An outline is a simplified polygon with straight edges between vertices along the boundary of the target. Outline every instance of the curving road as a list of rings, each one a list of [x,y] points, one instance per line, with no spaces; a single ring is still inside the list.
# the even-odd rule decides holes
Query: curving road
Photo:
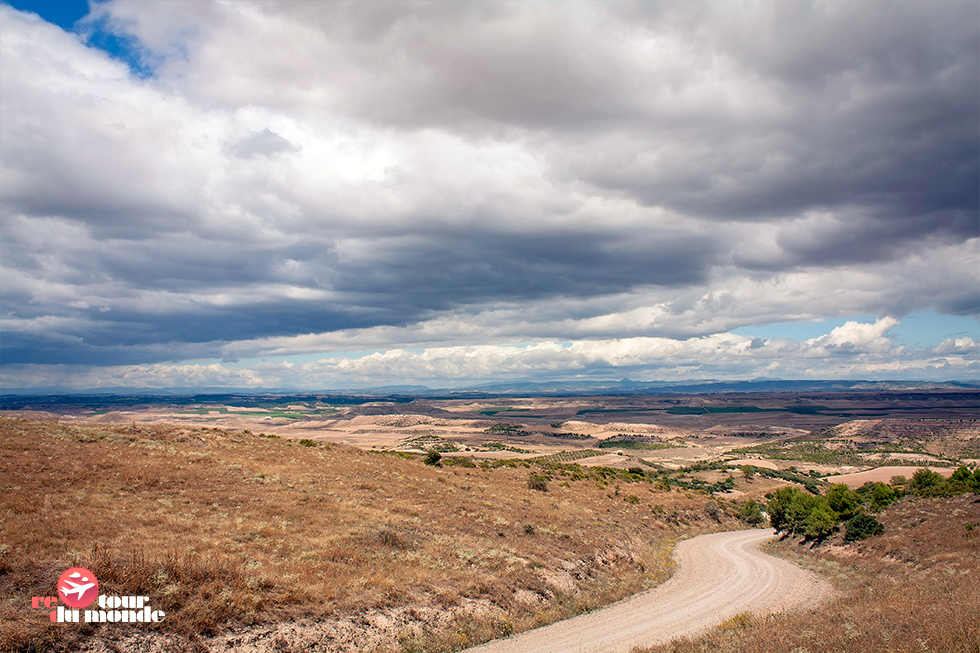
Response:
[[[775,536],[775,531],[754,529],[705,535],[680,542],[674,551],[678,569],[669,581],[653,589],[606,608],[467,650],[472,653],[626,653],[634,646],[650,646],[705,630],[741,612],[768,613],[802,608],[818,603],[830,594],[830,585],[815,574],[783,560],[762,553],[758,546]]]

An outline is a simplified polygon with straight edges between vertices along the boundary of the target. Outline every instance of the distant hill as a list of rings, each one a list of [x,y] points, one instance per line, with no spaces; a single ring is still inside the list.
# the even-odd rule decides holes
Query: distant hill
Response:
[[[11,393],[0,396],[0,410],[41,410],[57,406],[117,408],[159,404],[184,405],[207,403],[263,407],[289,402],[296,403],[325,403],[333,405],[356,405],[381,401],[401,403],[421,398],[439,399],[488,398],[507,396],[541,397],[550,396],[626,396],[672,394],[695,394],[876,391],[886,392],[917,391],[955,391],[980,389],[980,382],[867,381],[863,380],[815,380],[811,381],[768,379],[737,381],[721,381],[641,382],[625,379],[621,381],[524,382],[490,383],[455,389],[434,389],[419,385],[403,385],[353,389],[333,389],[316,392],[234,389],[218,391],[189,391],[185,389],[133,390],[115,392],[39,393]]]

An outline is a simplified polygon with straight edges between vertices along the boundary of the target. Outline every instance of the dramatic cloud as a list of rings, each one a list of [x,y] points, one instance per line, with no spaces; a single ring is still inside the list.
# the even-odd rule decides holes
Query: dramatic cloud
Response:
[[[95,4],[73,33],[0,3],[0,215],[3,291],[0,350],[4,387],[220,386],[313,388],[399,382],[458,383],[505,378],[732,378],[743,376],[977,379],[979,325],[967,333],[940,333],[920,351],[900,344],[895,333],[908,315],[980,316],[980,27],[973,2],[540,3],[536,2],[232,2],[114,0]],[[823,336],[804,341],[737,336],[740,327],[833,319]],[[107,34],[129,45],[125,58],[97,47]]]

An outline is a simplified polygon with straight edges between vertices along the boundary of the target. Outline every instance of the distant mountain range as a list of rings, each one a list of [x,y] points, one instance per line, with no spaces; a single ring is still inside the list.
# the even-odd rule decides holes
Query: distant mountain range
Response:
[[[178,388],[140,391],[131,389],[105,390],[72,393],[54,392],[11,393],[0,396],[0,410],[43,409],[47,406],[131,406],[152,403],[185,404],[218,403],[241,405],[266,405],[271,403],[317,401],[338,404],[360,404],[378,401],[406,402],[419,398],[443,399],[464,398],[490,398],[504,396],[612,396],[666,394],[709,394],[767,392],[908,391],[947,391],[979,389],[980,382],[871,381],[859,380],[797,380],[759,379],[740,381],[722,381],[640,382],[624,379],[620,381],[539,382],[490,383],[455,389],[434,389],[419,385],[393,385],[347,390],[327,390],[315,392],[276,390]]]
[[[861,380],[786,380],[766,378],[740,381],[696,380],[673,382],[638,382],[627,379],[617,382],[539,382],[483,384],[464,390],[453,391],[460,393],[518,394],[579,395],[614,394],[619,395],[652,394],[684,394],[749,392],[864,391],[940,390],[949,389],[980,388],[980,382],[869,381]]]

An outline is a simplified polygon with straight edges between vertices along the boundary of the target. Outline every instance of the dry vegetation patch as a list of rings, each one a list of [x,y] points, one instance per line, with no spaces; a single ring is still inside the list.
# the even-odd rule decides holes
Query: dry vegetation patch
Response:
[[[700,494],[564,470],[455,461],[451,467],[428,466],[420,459],[310,442],[312,446],[252,433],[152,425],[79,426],[12,418],[0,418],[0,650],[65,650],[115,639],[120,650],[253,646],[256,650],[423,650],[451,650],[589,610],[664,581],[670,572],[670,546],[678,534],[737,528],[734,505]],[[49,623],[45,611],[30,609],[31,596],[52,595],[58,574],[73,565],[87,566],[100,578],[102,594],[145,595],[168,616],[152,629],[120,629],[118,624],[69,626]]]

